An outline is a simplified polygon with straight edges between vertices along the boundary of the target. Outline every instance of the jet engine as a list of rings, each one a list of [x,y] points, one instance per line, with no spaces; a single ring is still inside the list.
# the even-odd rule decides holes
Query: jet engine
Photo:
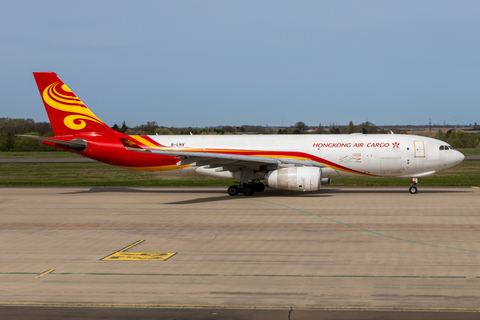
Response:
[[[291,167],[287,168],[283,168],[268,172],[265,176],[265,184],[269,187],[287,190],[302,191],[315,191],[320,190],[322,181],[322,173],[320,168],[314,167]]]

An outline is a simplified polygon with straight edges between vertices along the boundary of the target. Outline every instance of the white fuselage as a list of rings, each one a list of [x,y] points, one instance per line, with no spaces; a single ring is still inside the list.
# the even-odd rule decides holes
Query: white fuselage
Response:
[[[327,178],[346,176],[365,175],[399,177],[423,177],[451,167],[461,162],[464,158],[463,154],[455,150],[448,148],[441,150],[441,146],[449,145],[442,141],[421,136],[390,134],[379,134],[309,135],[170,135],[164,136],[154,135],[149,137],[165,147],[183,150],[192,148],[209,150],[220,149],[226,152],[247,151],[269,152],[273,155],[280,153],[287,157],[289,153],[296,154],[301,153],[303,158],[316,161],[326,165],[322,170],[322,177]],[[193,174],[208,175],[235,179],[235,175],[216,174],[193,163],[189,168],[180,169],[182,174]],[[261,174],[256,178],[262,178]]]

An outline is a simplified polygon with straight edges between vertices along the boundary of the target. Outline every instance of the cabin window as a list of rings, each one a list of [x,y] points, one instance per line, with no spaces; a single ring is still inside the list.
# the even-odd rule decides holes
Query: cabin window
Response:
[[[443,145],[439,147],[439,150],[444,150],[445,148]]]

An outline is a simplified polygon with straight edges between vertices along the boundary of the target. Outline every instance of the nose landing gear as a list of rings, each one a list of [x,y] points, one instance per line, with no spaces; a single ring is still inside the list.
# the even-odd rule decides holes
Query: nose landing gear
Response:
[[[410,194],[417,194],[418,191],[416,186],[418,183],[418,178],[412,178],[412,183],[409,189]]]
[[[250,183],[245,183],[241,186],[234,185],[229,187],[227,191],[230,196],[235,196],[239,194],[240,193],[242,193],[247,196],[251,196],[252,195],[256,192],[263,192],[265,188],[264,184],[258,180],[254,180]]]

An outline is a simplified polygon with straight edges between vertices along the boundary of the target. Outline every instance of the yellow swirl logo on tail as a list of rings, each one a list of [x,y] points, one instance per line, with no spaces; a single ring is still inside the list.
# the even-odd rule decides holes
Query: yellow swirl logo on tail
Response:
[[[86,127],[86,123],[84,120],[92,121],[100,124],[104,123],[90,111],[79,98],[75,96],[71,90],[66,85],[59,82],[55,82],[44,89],[42,96],[45,102],[51,107],[57,110],[76,114],[67,115],[64,119],[65,126],[72,130],[81,130]]]

